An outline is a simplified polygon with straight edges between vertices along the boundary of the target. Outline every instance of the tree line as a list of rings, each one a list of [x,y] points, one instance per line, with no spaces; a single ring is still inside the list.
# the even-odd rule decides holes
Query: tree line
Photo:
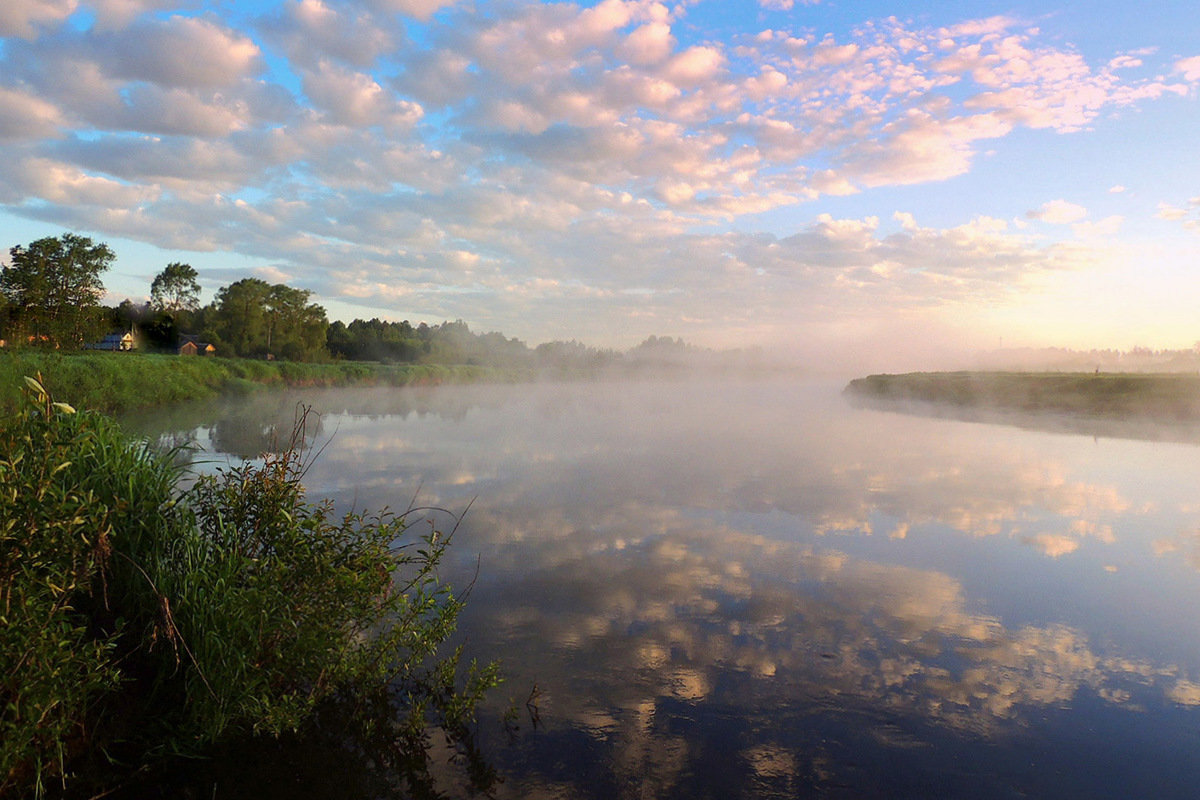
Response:
[[[220,288],[212,302],[201,306],[198,273],[190,264],[171,262],[152,280],[148,302],[125,301],[111,308],[100,304],[105,290],[100,276],[115,262],[115,254],[107,245],[70,232],[10,248],[10,264],[0,271],[0,337],[7,346],[45,347],[63,350],[81,349],[113,332],[134,332],[148,351],[175,352],[186,337],[212,344],[220,356],[277,359],[296,361],[322,361],[334,359],[396,363],[435,363],[559,369],[598,369],[624,360],[618,351],[590,347],[574,341],[550,342],[533,347],[497,332],[474,333],[462,319],[434,325],[377,319],[329,322],[325,308],[311,301],[311,291],[247,277]],[[693,356],[700,350],[675,339],[651,336],[631,353],[645,361]]]

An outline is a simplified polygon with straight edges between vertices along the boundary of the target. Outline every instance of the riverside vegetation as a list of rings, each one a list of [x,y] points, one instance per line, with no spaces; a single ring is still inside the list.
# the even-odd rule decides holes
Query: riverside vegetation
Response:
[[[376,364],[356,362],[308,363],[221,358],[97,352],[64,353],[28,348],[0,354],[0,411],[14,412],[20,404],[22,377],[40,372],[53,377],[55,396],[77,406],[108,413],[165,405],[188,400],[203,399],[225,393],[244,393],[266,387],[398,386],[479,381],[507,381],[525,379],[533,372],[474,365],[424,364]]]
[[[429,777],[423,738],[437,726],[467,749],[475,704],[499,680],[495,664],[460,666],[459,651],[442,652],[464,601],[436,576],[449,539],[432,527],[414,536],[405,513],[334,515],[330,504],[308,502],[301,484],[307,456],[296,446],[257,465],[227,469],[181,490],[170,456],[128,439],[109,418],[53,401],[42,380],[29,379],[22,409],[0,422],[0,785],[0,797],[93,795],[150,776],[170,756],[197,755],[241,735],[277,736],[303,729],[332,708],[373,744],[372,758],[392,762],[400,783],[419,784]]]
[[[846,388],[846,394],[874,401],[933,403],[958,408],[1065,414],[1104,419],[1144,419],[1159,422],[1200,422],[1200,375],[1190,374],[975,372],[875,374],[851,381]]]

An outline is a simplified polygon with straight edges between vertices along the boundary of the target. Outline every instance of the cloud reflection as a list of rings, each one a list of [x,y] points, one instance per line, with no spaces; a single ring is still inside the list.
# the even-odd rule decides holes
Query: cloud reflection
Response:
[[[938,774],[945,749],[982,739],[1002,748],[1039,735],[1048,718],[1086,727],[1095,714],[1200,705],[1194,635],[1162,612],[1190,601],[1189,586],[1164,583],[1163,560],[1149,558],[1154,526],[1186,518],[1200,530],[1199,510],[1182,488],[1194,474],[1180,468],[1188,452],[1137,442],[1102,450],[1091,440],[846,408],[823,388],[769,381],[745,385],[691,383],[449,388],[424,392],[368,392],[323,396],[332,441],[307,476],[313,492],[356,506],[406,505],[419,488],[421,503],[461,510],[472,504],[447,565],[455,583],[475,582],[461,630],[473,654],[502,658],[517,703],[536,684],[542,726],[509,745],[491,742],[513,777],[506,790],[521,797],[683,795],[700,785],[771,797],[846,784],[870,794],[887,753],[904,753]],[[1108,569],[1121,564],[1120,577],[1163,600],[1114,594]],[[1026,599],[1037,580],[1062,585],[1046,608]]]

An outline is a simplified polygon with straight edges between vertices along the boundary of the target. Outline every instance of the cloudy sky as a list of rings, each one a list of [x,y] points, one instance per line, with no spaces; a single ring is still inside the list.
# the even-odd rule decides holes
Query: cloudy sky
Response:
[[[71,230],[108,242],[119,258],[106,280],[111,300],[146,297],[150,279],[169,261],[184,260],[199,269],[207,300],[219,286],[249,275],[311,289],[333,318],[460,319],[530,342],[575,338],[595,345],[628,346],[654,333],[714,346],[794,344],[891,348],[900,341],[1117,347],[1188,347],[1200,337],[1200,21],[1192,0],[1090,3],[801,0],[608,0],[576,3],[498,0],[2,0],[0,8],[0,237],[3,248]]]

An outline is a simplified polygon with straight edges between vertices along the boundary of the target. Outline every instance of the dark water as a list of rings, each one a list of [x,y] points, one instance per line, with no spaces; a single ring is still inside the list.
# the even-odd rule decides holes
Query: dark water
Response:
[[[481,716],[480,747],[504,779],[495,794],[519,798],[936,797],[1194,797],[1200,782],[1200,450],[1195,445],[1102,438],[852,408],[833,384],[696,382],[472,387],[257,396],[226,405],[180,409],[144,425],[248,457],[289,427],[297,400],[325,413],[315,439],[328,445],[306,477],[311,492],[347,507],[405,507],[412,501],[468,513],[455,538],[449,571],[454,584],[475,583],[460,629],[471,655],[502,660],[507,681]],[[515,702],[521,729],[505,732],[500,714]]]

